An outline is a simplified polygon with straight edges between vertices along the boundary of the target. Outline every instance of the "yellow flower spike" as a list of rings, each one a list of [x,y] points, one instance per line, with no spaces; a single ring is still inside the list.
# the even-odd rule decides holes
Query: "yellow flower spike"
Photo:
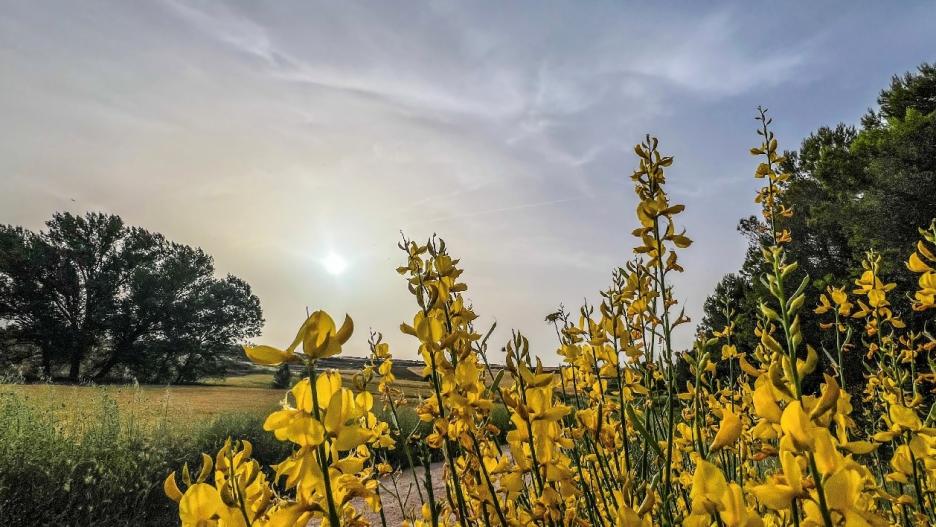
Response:
[[[244,353],[255,363],[265,365],[277,365],[287,362],[293,362],[300,359],[293,353],[300,343],[303,345],[303,351],[307,358],[314,359],[336,355],[341,352],[341,347],[350,337],[353,331],[353,322],[347,314],[341,328],[336,330],[334,322],[330,316],[324,311],[316,311],[309,316],[301,326],[297,335],[289,347],[283,350],[267,345],[243,345]]]
[[[196,483],[189,487],[181,498],[179,504],[179,516],[183,527],[201,527],[209,525],[223,506],[220,495],[215,487],[205,483]]]
[[[833,307],[829,300],[825,294],[820,294],[820,303],[814,310],[814,314],[824,314],[829,311]]]
[[[724,344],[721,349],[721,356],[722,360],[727,360],[732,359],[738,357],[738,351],[735,345]]]
[[[803,410],[799,401],[793,401],[787,405],[782,414],[780,423],[785,436],[791,439],[795,447],[799,450],[812,450],[814,442],[813,427],[805,412]]]
[[[867,294],[868,298],[868,302],[871,307],[876,308],[888,305],[885,292],[881,289],[874,288],[868,291]]]
[[[713,452],[736,443],[742,432],[742,423],[740,417],[728,408],[723,409],[723,416],[717,432],[709,450]]]

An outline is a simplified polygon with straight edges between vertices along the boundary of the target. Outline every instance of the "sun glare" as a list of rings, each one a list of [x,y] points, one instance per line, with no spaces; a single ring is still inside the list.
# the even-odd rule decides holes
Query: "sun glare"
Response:
[[[331,251],[326,257],[321,260],[322,265],[328,273],[336,276],[341,274],[347,269],[347,262],[339,255]]]

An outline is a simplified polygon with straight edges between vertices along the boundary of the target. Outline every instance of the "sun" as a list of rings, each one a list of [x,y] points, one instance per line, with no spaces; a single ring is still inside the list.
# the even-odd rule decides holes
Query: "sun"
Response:
[[[330,252],[325,258],[321,259],[321,263],[326,271],[330,274],[336,276],[342,274],[347,269],[348,265],[344,258],[334,252]]]

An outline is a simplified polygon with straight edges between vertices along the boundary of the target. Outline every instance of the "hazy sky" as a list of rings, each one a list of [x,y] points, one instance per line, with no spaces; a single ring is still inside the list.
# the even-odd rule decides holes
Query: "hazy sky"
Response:
[[[611,269],[631,257],[634,202],[629,176],[636,162],[631,147],[647,132],[660,136],[662,150],[676,157],[669,174],[671,198],[688,206],[681,220],[696,243],[686,252],[677,294],[695,320],[715,281],[741,264],[745,245],[734,229],[739,218],[753,213],[754,164],[747,151],[756,141],[753,107],[762,103],[772,111],[781,147],[793,148],[817,126],[857,122],[892,75],[936,59],[935,3],[805,2],[789,9],[784,2],[723,4],[677,2],[670,8],[620,2],[239,2],[3,2],[0,14],[0,222],[38,228],[56,210],[108,212],[213,254],[218,271],[246,278],[261,299],[267,324],[261,342],[286,345],[308,307],[353,315],[358,329],[346,352],[364,353],[368,326],[386,333],[398,356],[414,356],[414,341],[397,330],[418,309],[394,268],[402,262],[398,231],[419,239],[439,232],[465,266],[469,293],[483,326],[497,319],[496,349],[515,327],[529,335],[536,352],[552,362],[556,343],[542,318],[561,302],[573,309],[608,284]],[[333,253],[347,262],[343,274],[330,275],[322,262]],[[679,342],[688,343],[693,329],[686,327]]]

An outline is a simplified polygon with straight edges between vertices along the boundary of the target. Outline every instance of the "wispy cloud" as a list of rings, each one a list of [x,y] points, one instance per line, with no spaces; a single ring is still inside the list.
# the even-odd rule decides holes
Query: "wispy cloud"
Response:
[[[425,221],[426,224],[431,225],[449,221],[452,221],[504,213],[528,209],[538,208],[576,201],[584,199],[584,197],[578,197],[574,198],[569,198],[529,203],[525,203],[476,211],[470,213],[442,216],[431,218]]]
[[[780,109],[789,145],[824,119],[861,114],[881,80],[922,58],[927,8],[894,12],[885,6],[855,10],[833,4],[816,5],[808,18],[776,5],[758,12],[745,6],[690,3],[677,5],[567,2],[487,4],[455,2],[205,2],[113,3],[92,1],[55,6],[32,2],[7,7],[0,17],[0,111],[9,125],[0,138],[0,221],[38,225],[54,210],[80,204],[122,214],[128,221],[204,247],[216,257],[219,269],[246,277],[263,299],[268,338],[289,338],[295,316],[308,302],[354,314],[363,326],[392,329],[411,309],[393,272],[398,228],[420,238],[438,230],[467,264],[472,298],[480,312],[496,310],[502,328],[522,327],[548,357],[553,342],[539,315],[561,301],[571,305],[605,284],[610,266],[628,259],[634,200],[630,195],[631,146],[648,131],[660,135],[677,160],[670,173],[674,197],[687,201],[691,235],[707,242],[720,261],[704,261],[687,250],[684,297],[694,315],[714,281],[744,256],[733,235],[736,218],[750,213],[747,146],[751,107],[762,102]],[[353,262],[343,282],[321,275],[315,261],[330,250]],[[868,86],[838,80],[853,70],[867,72]],[[895,32],[872,21],[897,18],[911,31]],[[850,24],[828,23],[846,11]],[[758,23],[764,15],[774,20],[769,29]]]

